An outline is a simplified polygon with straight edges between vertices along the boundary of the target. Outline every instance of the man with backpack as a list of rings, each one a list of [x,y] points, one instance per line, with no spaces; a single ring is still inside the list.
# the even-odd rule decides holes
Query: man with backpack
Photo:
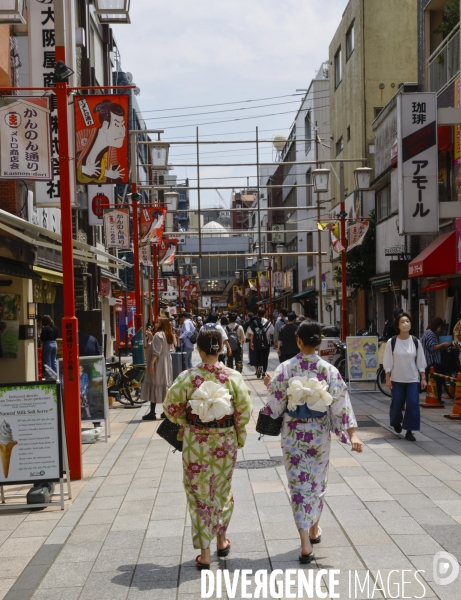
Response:
[[[187,368],[192,368],[192,355],[197,337],[197,332],[195,327],[191,318],[191,313],[184,312],[178,315],[178,322],[180,329],[179,342],[182,347],[182,351],[187,353]]]
[[[297,344],[297,339],[296,332],[298,328],[298,324],[296,322],[298,316],[292,310],[287,316],[288,323],[281,328],[278,337],[278,351],[280,364],[296,356],[299,352],[299,348]]]
[[[237,322],[238,316],[234,313],[229,314],[229,315],[229,323],[225,328],[228,339],[228,343],[232,351],[232,355],[228,355],[227,362],[227,366],[230,368],[234,368],[234,360],[235,362],[235,369],[242,374],[243,368],[243,347],[245,340],[245,334],[242,326]]]
[[[287,322],[287,316],[288,312],[286,308],[280,308],[279,315],[275,323],[274,330],[273,339],[274,345],[274,349],[278,349],[278,344],[279,334],[282,328]]]
[[[227,334],[225,330],[218,322],[219,318],[219,314],[213,312],[209,314],[209,315],[206,321],[203,325],[203,327],[208,328],[214,328],[221,333],[223,345],[223,347],[226,345],[228,358],[232,355],[232,350],[229,344]]]
[[[256,368],[256,375],[258,379],[265,376],[267,369],[268,361],[270,350],[270,337],[274,332],[274,328],[271,322],[264,317],[265,313],[265,308],[260,308],[247,331],[250,336],[250,348],[255,351]]]

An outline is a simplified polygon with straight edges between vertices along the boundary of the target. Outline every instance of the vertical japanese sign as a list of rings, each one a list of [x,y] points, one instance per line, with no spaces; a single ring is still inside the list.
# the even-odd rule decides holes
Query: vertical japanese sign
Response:
[[[88,185],[88,217],[89,225],[96,226],[103,226],[104,220],[104,211],[110,208],[110,204],[114,204],[114,187],[111,183],[104,185]]]
[[[127,94],[112,95],[76,96],[74,102],[76,135],[75,140],[76,172],[77,183],[82,184],[109,183],[116,184],[129,183],[128,144],[128,132],[129,98]]]
[[[151,245],[145,245],[140,247],[139,258],[139,262],[144,266],[152,267],[153,266],[151,249]]]
[[[435,93],[417,93],[415,94],[402,94],[397,96],[398,117],[398,166],[399,188],[399,234],[409,234],[437,233],[439,229],[438,204],[438,162],[437,139],[437,106]]]
[[[143,207],[141,204],[140,209],[140,246],[149,245],[152,243],[159,243],[162,239],[166,215],[166,208],[150,207]]]
[[[361,222],[356,224],[349,226],[348,231],[348,244],[347,251],[348,251],[357,246],[362,244],[363,241],[369,228],[369,222]]]
[[[10,99],[6,98],[0,101],[4,106],[0,106],[0,179],[48,180],[52,178],[51,157],[50,122],[50,112],[48,106],[48,98],[35,98],[31,97],[27,99]]]
[[[29,66],[29,82],[31,87],[54,87],[55,43],[54,5],[52,0],[29,0],[28,4]],[[60,207],[60,194],[58,120],[56,105],[56,95],[50,94],[52,178],[46,182],[35,182],[35,204],[42,206]],[[66,3],[66,63],[73,71],[77,71],[75,59],[75,17],[72,3]],[[70,138],[72,139],[74,126],[71,106],[69,112],[71,132]],[[71,169],[71,189],[73,189],[75,182],[73,169]],[[42,96],[43,92],[37,91],[34,95]],[[74,83],[71,77],[70,84]],[[66,152],[67,148],[61,151]]]
[[[129,221],[129,214],[128,209],[121,209],[108,212],[104,214],[105,244],[107,248],[115,248],[129,250],[130,248]]]

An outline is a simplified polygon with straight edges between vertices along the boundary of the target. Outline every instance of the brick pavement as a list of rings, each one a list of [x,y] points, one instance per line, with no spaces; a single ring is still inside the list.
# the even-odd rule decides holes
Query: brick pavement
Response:
[[[141,422],[145,408],[129,410],[117,407],[111,410],[112,436],[109,442],[84,446],[85,479],[73,484],[75,499],[62,511],[54,507],[40,511],[14,511],[0,514],[0,599],[13,600],[141,599],[190,600],[200,597],[200,577],[195,568],[189,521],[181,478],[181,455],[171,452],[167,443],[154,434],[159,422]],[[341,568],[340,598],[348,598],[347,570],[354,569],[364,576],[366,570],[386,576],[390,569],[409,569],[409,580],[416,569],[425,569],[426,597],[453,600],[461,598],[459,580],[448,587],[434,584],[431,564],[436,551],[444,550],[461,559],[461,423],[443,419],[444,411],[422,412],[422,430],[412,444],[386,428],[389,399],[378,393],[353,394],[353,404],[358,420],[366,425],[361,431],[365,451],[359,456],[334,440],[332,447],[329,483],[322,523],[322,543],[316,547],[316,561],[306,569]],[[214,555],[212,569],[298,569],[299,538],[292,518],[283,466],[277,461],[272,468],[236,469],[233,482],[235,509],[228,533],[232,541],[232,552],[225,561]],[[282,454],[276,437],[259,441],[255,429],[255,419],[266,393],[263,385],[245,365],[246,378],[252,394],[254,414],[245,448],[239,452],[238,460],[278,459]],[[408,596],[421,596],[422,588],[417,584],[405,588]],[[270,370],[278,364],[275,353],[271,355]]]

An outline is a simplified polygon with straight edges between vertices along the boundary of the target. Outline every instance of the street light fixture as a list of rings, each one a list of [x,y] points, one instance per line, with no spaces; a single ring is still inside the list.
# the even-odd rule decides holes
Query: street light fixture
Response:
[[[29,302],[27,303],[28,311],[28,319],[31,320],[35,320],[37,317],[37,310],[38,306],[36,302]]]
[[[236,270],[234,274],[235,274],[235,279],[239,280],[240,278],[240,271],[238,270]]]
[[[328,192],[329,186],[330,169],[316,169],[312,171],[313,182],[314,184],[314,191],[317,193],[323,193]]]
[[[129,14],[130,0],[94,0],[95,10],[101,24],[114,23],[130,24],[131,23]]]
[[[177,211],[178,207],[179,193],[174,191],[165,191],[164,194],[164,201],[167,205],[167,209],[174,212]]]
[[[276,247],[276,253],[283,253],[284,251],[284,245],[280,244],[277,244]]]
[[[167,170],[168,166],[169,143],[161,141],[153,141],[149,144],[152,149],[152,163],[153,167],[157,170]]]
[[[25,24],[26,22],[24,16],[25,3],[24,0],[0,0],[0,24]]]
[[[178,266],[178,271],[179,275],[183,275],[184,271],[184,267],[182,266]]]
[[[356,188],[356,190],[361,191],[368,191],[370,187],[372,169],[368,167],[355,168],[354,173]]]
[[[192,275],[197,276],[198,274],[198,267],[196,265],[192,265],[191,267],[192,271]]]
[[[263,268],[266,269],[268,269],[270,262],[268,258],[266,257],[262,259]]]

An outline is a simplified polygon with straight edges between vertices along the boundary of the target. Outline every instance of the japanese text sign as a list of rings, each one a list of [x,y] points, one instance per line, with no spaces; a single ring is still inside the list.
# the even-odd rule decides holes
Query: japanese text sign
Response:
[[[140,247],[139,256],[140,262],[143,266],[152,267],[153,265],[152,258],[151,245],[149,244],[150,245],[145,245]]]
[[[104,213],[105,244],[107,248],[130,249],[129,222],[129,213],[127,209],[120,209]]]
[[[159,243],[162,239],[166,215],[166,208],[158,207],[143,207],[141,204],[140,217],[140,247],[153,243]]]
[[[397,96],[398,116],[398,166],[399,188],[399,234],[405,234],[437,233],[439,229],[438,206],[438,177],[437,124],[437,102],[435,93],[418,93],[416,94],[402,94]]]
[[[2,99],[0,110],[0,178],[44,181],[52,179],[50,125],[50,114],[47,98],[40,99],[31,97],[27,99]]]
[[[112,95],[76,96],[74,101],[76,136],[76,158],[77,182],[81,184],[100,183],[113,183],[120,184],[129,182],[128,144],[128,130],[129,98],[127,94]]]
[[[114,203],[114,185],[110,184],[104,185],[88,185],[88,217],[89,225],[96,226],[102,226],[104,221],[103,217],[104,215],[104,211],[110,208],[110,205]]]
[[[369,228],[369,222],[361,222],[354,225],[349,226],[348,231],[348,244],[347,251],[348,251],[357,246],[362,244],[363,241]]]
[[[157,281],[157,291],[160,292],[167,292],[168,290],[168,279],[166,278],[158,278]],[[154,293],[155,291],[155,281],[153,278],[151,281],[151,289]]]

